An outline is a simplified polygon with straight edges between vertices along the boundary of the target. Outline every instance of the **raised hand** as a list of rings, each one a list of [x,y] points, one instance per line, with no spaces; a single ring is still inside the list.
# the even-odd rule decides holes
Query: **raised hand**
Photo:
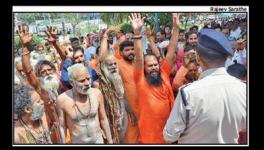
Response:
[[[56,35],[56,27],[48,26],[47,27],[47,31],[45,31],[45,32],[48,37],[48,41],[52,43],[55,43],[57,38]]]
[[[28,27],[24,25],[19,25],[18,27],[17,34],[19,35],[21,42],[23,46],[28,46],[32,40],[32,36],[33,34],[28,32]]]
[[[144,21],[145,17],[141,18],[141,17],[140,13],[131,13],[131,16],[129,16],[130,21],[131,21],[134,32],[135,35],[139,35],[141,31],[142,26],[144,25]]]
[[[172,13],[173,17],[173,26],[174,28],[178,28],[179,30],[180,26],[180,22],[179,20],[180,14],[179,13]]]
[[[106,30],[105,33],[106,34],[108,35],[112,33],[113,32],[118,32],[119,30],[119,28],[115,26],[112,26]]]

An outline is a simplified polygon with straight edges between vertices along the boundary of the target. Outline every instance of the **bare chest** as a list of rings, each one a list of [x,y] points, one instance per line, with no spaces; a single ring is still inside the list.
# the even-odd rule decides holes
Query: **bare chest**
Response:
[[[76,101],[73,100],[69,102],[67,109],[65,109],[67,120],[75,124],[82,124],[83,120],[86,120],[95,119],[98,113],[99,103],[97,99],[91,96],[84,102],[80,102]]]

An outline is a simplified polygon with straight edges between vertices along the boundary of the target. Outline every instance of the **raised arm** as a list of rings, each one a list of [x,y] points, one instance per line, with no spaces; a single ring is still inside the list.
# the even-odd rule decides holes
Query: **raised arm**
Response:
[[[108,51],[108,41],[107,43],[108,35],[111,34],[113,32],[119,30],[115,27],[111,27],[105,31],[103,35],[103,38],[102,38],[100,47],[99,52],[99,56],[100,56],[104,53]]]
[[[49,116],[52,122],[56,122],[57,121],[57,117],[56,110],[54,105],[50,100],[49,93],[43,88],[41,86],[34,72],[30,63],[30,52],[28,48],[28,46],[30,43],[32,39],[32,33],[29,33],[28,31],[28,27],[26,26],[19,26],[17,31],[21,41],[22,45],[22,61],[23,69],[25,70],[27,78],[30,84],[36,91],[40,96],[44,103],[45,110],[49,112],[50,114]],[[55,131],[54,133],[56,134]],[[58,140],[60,139],[55,139]],[[57,142],[59,141],[54,141]]]
[[[173,66],[175,64],[176,58],[175,50],[177,46],[178,41],[179,27],[180,29],[179,14],[177,13],[173,13],[173,32],[171,37],[170,42],[168,46],[168,51],[165,58],[170,65]]]
[[[144,23],[144,18],[146,17],[141,18],[141,17],[140,13],[131,13],[131,16],[129,16],[130,21],[131,21],[134,33],[134,42],[135,58],[135,66],[138,70],[139,69],[143,68],[144,63],[143,48],[143,44],[141,32],[141,28],[143,27]]]
[[[152,36],[149,36],[148,38],[149,44],[151,48],[153,54],[158,58],[162,57],[161,56],[160,50],[158,48],[155,44],[154,40]]]
[[[29,45],[32,40],[32,33],[29,33],[28,31],[28,27],[24,25],[25,26],[20,26],[19,24],[18,29],[18,31],[17,32],[20,38],[22,45],[22,62],[23,68],[25,71],[28,81],[33,88],[40,94],[41,90],[41,88],[38,80],[34,72],[30,62],[30,52],[28,48]]]
[[[54,48],[56,49],[60,56],[62,60],[62,62],[66,59],[66,55],[65,51],[60,45],[59,41],[57,40],[56,33],[56,29],[55,27],[47,26],[47,31],[45,31],[45,32],[48,37],[48,41],[53,44]]]

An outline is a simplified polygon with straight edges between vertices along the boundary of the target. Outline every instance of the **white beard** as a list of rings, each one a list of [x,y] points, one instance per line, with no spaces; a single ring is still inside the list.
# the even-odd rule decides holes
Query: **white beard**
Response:
[[[114,86],[116,91],[117,91],[118,95],[119,96],[123,96],[124,94],[124,88],[123,83],[121,77],[118,72],[118,71],[114,73],[112,73],[107,69],[108,68],[104,66],[103,65],[102,70],[104,73],[106,77]]]
[[[48,92],[50,97],[52,101],[56,101],[58,94],[57,90],[59,89],[59,80],[56,75],[57,74],[53,74],[45,77],[41,77],[40,80],[41,86]]]

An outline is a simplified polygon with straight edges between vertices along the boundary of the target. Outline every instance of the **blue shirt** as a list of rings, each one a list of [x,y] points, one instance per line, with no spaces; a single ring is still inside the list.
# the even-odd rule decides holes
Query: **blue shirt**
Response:
[[[64,62],[61,74],[61,80],[65,86],[67,86],[70,90],[72,87],[69,82],[68,72],[67,68],[71,66],[72,65],[73,65],[72,61],[67,59]],[[95,71],[96,70],[94,70],[91,68],[87,66],[84,66],[88,69],[87,70],[91,76],[92,82],[98,79],[98,77]]]
[[[92,46],[89,47],[84,49],[84,58],[85,64],[88,64],[91,58],[92,53],[94,56],[96,53],[96,47]]]

